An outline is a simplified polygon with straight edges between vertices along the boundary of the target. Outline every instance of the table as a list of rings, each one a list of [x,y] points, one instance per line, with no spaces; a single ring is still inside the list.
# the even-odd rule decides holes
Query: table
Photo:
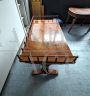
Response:
[[[26,38],[26,40],[24,44],[24,46],[21,51],[19,55],[19,58],[21,62],[31,63],[40,64],[42,65],[42,68],[39,70],[33,70],[32,74],[54,74],[54,75],[58,74],[58,71],[57,70],[53,70],[49,69],[49,66],[52,64],[74,64],[77,58],[77,56],[73,56],[73,55],[68,45],[64,35],[60,26],[57,20],[57,19],[54,18],[56,17],[49,16],[47,19],[46,17],[35,19],[35,16],[32,20],[32,23],[30,27],[30,29]]]
[[[90,16],[90,8],[72,8],[74,7],[68,9],[68,16],[66,20],[66,24],[67,23],[71,15],[73,18],[72,23],[70,29],[69,27],[68,34],[70,32],[77,19],[78,18],[82,18],[80,17],[85,18],[88,16]]]

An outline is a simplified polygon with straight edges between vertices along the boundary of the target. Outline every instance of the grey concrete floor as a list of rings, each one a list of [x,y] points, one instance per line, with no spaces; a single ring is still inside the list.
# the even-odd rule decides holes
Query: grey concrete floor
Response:
[[[89,26],[90,25],[85,25],[81,26],[79,25],[75,25],[72,30],[70,34],[67,33],[69,26],[64,27],[63,30],[64,33],[70,48],[72,51],[74,55],[78,55],[79,57],[76,62],[76,64],[69,65],[71,64],[65,65],[51,65],[50,68],[53,68],[58,70],[59,71],[59,75],[57,76],[56,77],[47,75],[48,76],[43,75],[37,76],[32,76],[31,74],[33,67],[33,65],[23,63],[19,62],[18,57],[16,60],[14,64],[13,65],[7,80],[2,92],[1,96],[90,96],[90,39],[89,41],[90,35],[90,31],[88,34],[84,35],[84,34],[87,30]]]

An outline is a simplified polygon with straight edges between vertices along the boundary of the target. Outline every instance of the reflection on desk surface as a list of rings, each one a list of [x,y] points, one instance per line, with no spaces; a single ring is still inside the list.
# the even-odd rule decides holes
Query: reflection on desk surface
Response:
[[[70,56],[72,56],[72,54],[67,44],[65,37],[59,24],[57,20],[55,19],[51,19],[53,20],[33,20],[31,30],[29,31],[29,35],[26,42],[26,47],[25,45],[23,53],[25,53],[25,52],[29,54],[28,51],[32,52],[33,54],[33,52],[31,51],[36,50],[36,52],[39,56],[40,54],[38,53],[42,53],[48,51],[54,51],[52,50],[56,51],[60,51],[55,53],[59,53],[57,54],[60,55],[65,55],[66,53]],[[54,53],[53,53],[54,56],[56,54]]]

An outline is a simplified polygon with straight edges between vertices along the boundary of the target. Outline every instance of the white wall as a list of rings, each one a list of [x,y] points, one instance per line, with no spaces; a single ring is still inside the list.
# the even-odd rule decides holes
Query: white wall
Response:
[[[4,84],[6,79],[9,72],[14,59],[17,52],[24,37],[25,36],[23,28],[18,12],[17,7],[15,3],[15,0],[4,0],[0,1],[0,92]]]
[[[28,26],[30,22],[30,18],[29,5],[29,0],[18,0],[16,1],[20,4],[20,8],[21,16],[24,17],[23,20],[23,22],[26,28]]]

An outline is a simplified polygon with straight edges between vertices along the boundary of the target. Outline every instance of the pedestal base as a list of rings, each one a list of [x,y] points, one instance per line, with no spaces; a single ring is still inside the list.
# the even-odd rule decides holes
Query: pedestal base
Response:
[[[58,71],[53,69],[48,69],[48,71],[46,73],[44,70],[40,69],[41,70],[34,70],[32,71],[32,75],[38,75],[43,74],[54,75],[58,75]]]

